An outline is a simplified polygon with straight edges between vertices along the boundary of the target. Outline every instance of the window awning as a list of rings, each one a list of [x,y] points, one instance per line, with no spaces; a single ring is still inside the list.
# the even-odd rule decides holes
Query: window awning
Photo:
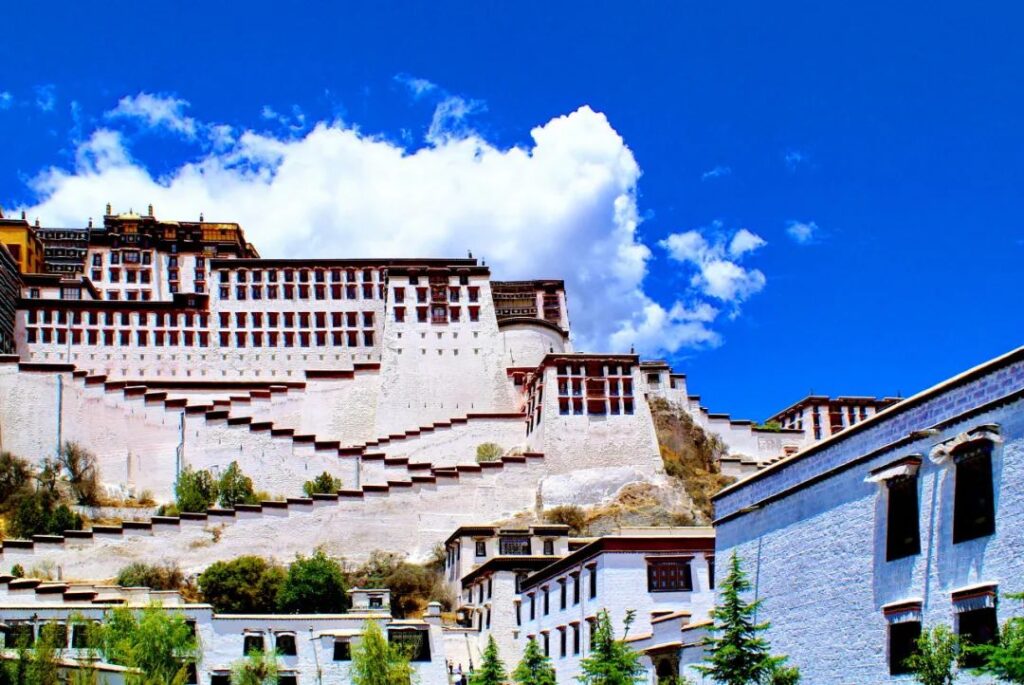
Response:
[[[981,425],[959,434],[952,438],[935,445],[929,452],[929,457],[934,464],[941,464],[949,460],[957,449],[969,443],[984,440],[996,444],[1001,444],[1003,440],[999,433],[1000,425],[993,423]]]
[[[910,455],[884,466],[872,470],[865,479],[865,482],[878,483],[880,484],[897,477],[912,476],[916,475],[922,462],[922,455]]]

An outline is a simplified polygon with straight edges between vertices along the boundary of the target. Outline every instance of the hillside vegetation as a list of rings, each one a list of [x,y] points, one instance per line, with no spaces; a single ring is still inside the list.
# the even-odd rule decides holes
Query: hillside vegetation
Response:
[[[711,496],[720,489],[733,482],[734,478],[721,474],[720,460],[726,453],[726,447],[718,436],[705,432],[685,410],[661,398],[651,398],[650,404],[662,458],[666,473],[680,484],[689,496],[704,522],[710,523],[713,516]]]

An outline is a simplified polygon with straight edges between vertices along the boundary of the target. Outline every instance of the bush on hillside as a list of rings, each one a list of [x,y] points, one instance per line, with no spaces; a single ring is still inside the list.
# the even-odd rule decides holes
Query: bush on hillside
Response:
[[[11,533],[16,537],[28,539],[35,535],[63,535],[65,530],[78,530],[82,528],[83,521],[81,516],[71,511],[67,505],[60,502],[56,495],[44,489],[39,489],[23,496],[19,500],[10,522]]]
[[[719,437],[704,431],[685,410],[661,398],[650,398],[650,405],[665,471],[670,476],[679,480],[694,504],[707,520],[711,521],[712,513],[711,495],[735,480],[720,473],[720,458],[726,454],[726,447]]]
[[[14,496],[28,487],[32,478],[32,470],[27,461],[8,452],[0,452],[0,507],[5,507]]]
[[[72,495],[79,504],[94,506],[100,503],[100,482],[96,456],[76,442],[66,441],[60,451],[58,461],[63,471]]]
[[[503,448],[498,444],[491,442],[486,442],[477,446],[476,451],[476,463],[496,461],[500,459],[504,453]]]
[[[582,508],[576,505],[560,505],[544,511],[544,520],[549,523],[569,525],[571,535],[579,536],[588,534],[588,527],[586,514]]]
[[[327,471],[324,472],[310,481],[306,481],[303,487],[303,491],[307,497],[312,497],[313,494],[317,494],[336,493],[343,485],[341,479],[335,477]]]
[[[121,569],[116,579],[116,584],[123,587],[146,587],[156,590],[177,590],[185,586],[185,578],[183,573],[177,565],[169,561],[158,564],[149,564],[141,562],[135,562]]]
[[[210,508],[217,499],[218,491],[217,484],[210,473],[205,470],[194,470],[190,467],[186,467],[179,475],[175,487],[176,507],[179,512],[188,512],[201,513]]]

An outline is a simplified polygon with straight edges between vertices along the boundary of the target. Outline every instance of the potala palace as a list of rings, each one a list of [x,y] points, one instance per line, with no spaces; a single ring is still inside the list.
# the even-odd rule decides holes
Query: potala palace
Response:
[[[666,681],[700,661],[716,579],[734,549],[748,561],[774,640],[812,683],[889,683],[901,679],[891,655],[907,648],[905,624],[936,618],[956,627],[969,612],[973,631],[1021,610],[996,601],[1001,593],[1024,590],[1024,486],[1024,351],[1018,350],[908,399],[810,396],[778,412],[767,426],[709,411],[665,361],[572,347],[570,298],[554,273],[529,281],[492,281],[490,269],[478,259],[262,258],[237,224],[157,219],[154,214],[116,213],[108,206],[101,226],[50,228],[0,216],[0,449],[35,461],[53,455],[69,440],[95,454],[103,486],[112,497],[172,502],[176,478],[185,467],[220,473],[235,461],[269,500],[172,516],[125,517],[121,523],[3,542],[0,567],[56,568],[55,579],[0,577],[0,620],[15,626],[66,620],[73,611],[98,616],[110,604],[142,605],[155,598],[188,614],[205,648],[194,682],[226,683],[229,665],[254,644],[280,647],[283,683],[348,683],[346,654],[367,619],[418,645],[415,666],[422,684],[446,683],[475,663],[492,634],[511,665],[533,637],[553,659],[560,684],[574,682],[598,609],[607,609],[620,628],[628,610],[637,612],[629,643],[643,654],[651,682]],[[317,549],[353,561],[383,549],[424,561],[440,544],[458,621],[444,624],[438,605],[416,619],[393,619],[384,589],[354,589],[351,614],[229,616],[169,594],[108,584],[131,561],[174,561],[191,574],[247,553],[284,560]],[[556,505],[601,505],[635,483],[667,486],[651,405],[656,398],[680,409],[726,446],[719,470],[738,480],[716,496],[714,527],[621,528],[610,535],[582,538],[537,516]],[[857,626],[847,654],[816,638],[837,622]],[[342,481],[339,491],[304,496],[302,484],[326,471]],[[892,556],[890,517],[918,542]],[[478,461],[479,446],[501,446],[494,460]],[[106,682],[121,682],[125,675],[111,665]]]

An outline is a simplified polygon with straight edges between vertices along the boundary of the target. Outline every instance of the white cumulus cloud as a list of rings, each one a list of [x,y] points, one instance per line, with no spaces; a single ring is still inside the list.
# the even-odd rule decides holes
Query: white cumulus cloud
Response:
[[[162,128],[190,139],[196,137],[198,129],[195,119],[185,115],[185,109],[190,106],[188,101],[171,96],[141,92],[136,95],[121,98],[116,107],[105,114],[109,118],[133,118],[149,128]]]
[[[674,260],[690,267],[693,271],[690,281],[690,285],[709,297],[731,306],[730,316],[735,316],[739,311],[739,304],[763,289],[766,283],[766,277],[759,269],[743,267],[740,263],[747,256],[766,244],[761,237],[744,228],[737,230],[730,236],[725,236],[721,222],[716,222],[709,228],[671,234],[659,243]]]
[[[218,138],[195,158],[156,179],[131,152],[129,139],[109,127],[98,129],[79,146],[73,168],[50,167],[30,182],[39,201],[27,210],[51,225],[81,225],[110,201],[116,211],[153,204],[159,217],[238,221],[264,257],[356,257],[465,256],[467,249],[486,261],[496,279],[564,278],[576,345],[581,350],[624,351],[632,345],[647,355],[720,343],[714,324],[722,301],[734,304],[765,285],[761,272],[728,265],[751,254],[764,243],[756,234],[741,230],[720,244],[678,234],[666,240],[673,255],[698,265],[699,275],[682,293],[653,294],[645,281],[652,252],[638,235],[637,185],[641,170],[629,148],[604,115],[585,106],[532,129],[531,144],[501,149],[471,130],[458,131],[459,122],[475,107],[464,100],[435,115],[434,137],[414,150],[340,122],[319,122],[300,135],[232,129],[222,124],[194,122],[194,129]],[[136,98],[119,103],[120,109],[184,133],[189,125],[180,120],[184,106]],[[692,241],[689,254],[680,245]]]
[[[791,221],[787,224],[786,232],[797,244],[808,244],[813,242],[817,239],[819,232],[819,227],[815,222]]]

